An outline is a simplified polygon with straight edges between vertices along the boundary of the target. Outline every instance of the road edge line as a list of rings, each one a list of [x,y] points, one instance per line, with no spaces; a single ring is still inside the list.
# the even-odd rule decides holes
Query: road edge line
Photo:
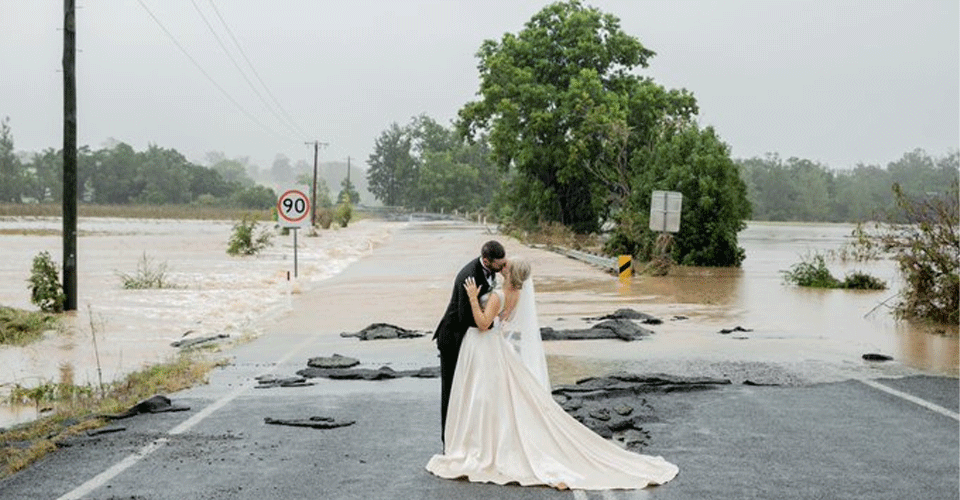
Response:
[[[99,487],[145,458],[151,454],[169,441],[168,437],[161,437],[144,446],[140,449],[74,489],[61,496],[56,500],[78,500]],[[247,390],[254,386],[256,382],[248,382],[216,401],[167,432],[167,436],[173,436],[185,432],[234,399]],[[271,373],[279,365],[290,359],[295,353],[300,351],[321,334],[317,333],[309,337],[286,353],[274,363],[272,367],[260,375],[265,375]]]
[[[960,422],[960,414],[943,407],[920,398],[887,386],[873,380],[863,379],[856,379],[860,382],[868,386],[901,398],[935,412],[951,418]]]

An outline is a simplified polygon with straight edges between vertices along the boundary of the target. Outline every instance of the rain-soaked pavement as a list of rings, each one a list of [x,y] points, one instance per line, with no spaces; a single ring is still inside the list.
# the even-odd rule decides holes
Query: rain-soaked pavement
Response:
[[[361,367],[405,370],[437,365],[436,350],[429,338],[365,341],[339,336],[381,321],[416,330],[432,331],[448,299],[452,277],[490,235],[483,227],[435,223],[406,226],[371,254],[319,286],[294,298],[294,310],[264,326],[265,335],[226,353],[233,363],[212,373],[209,384],[168,396],[190,411],[140,415],[121,421],[124,431],[74,439],[33,467],[0,483],[0,498],[180,499],[419,498],[662,498],[667,499],[958,498],[958,380],[899,362],[869,363],[859,353],[884,348],[847,331],[832,337],[828,320],[810,317],[807,328],[794,325],[795,311],[781,312],[782,324],[755,297],[752,303],[715,290],[708,271],[693,273],[704,294],[713,294],[706,305],[683,299],[683,293],[663,294],[664,281],[649,287],[641,277],[626,284],[579,262],[504,239],[509,254],[533,261],[542,325],[560,329],[586,324],[585,319],[628,306],[664,319],[653,336],[636,342],[609,340],[546,343],[553,385],[618,371],[727,378],[732,383],[707,389],[644,394],[652,416],[643,426],[649,437],[642,453],[662,456],[680,466],[680,476],[663,486],[636,491],[590,492],[488,485],[438,479],[423,469],[432,454],[439,452],[439,380],[410,378],[380,381],[309,379],[314,385],[257,389],[257,375],[292,376],[312,357],[339,354],[360,359]],[[304,419],[322,417],[355,424],[329,429],[267,425],[265,419]],[[798,304],[819,303],[828,317],[842,296],[799,299]],[[718,330],[741,325],[752,331],[723,335]]]

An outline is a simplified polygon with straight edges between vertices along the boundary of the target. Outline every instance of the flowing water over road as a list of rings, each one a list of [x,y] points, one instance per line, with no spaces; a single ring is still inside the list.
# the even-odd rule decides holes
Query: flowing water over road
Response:
[[[886,302],[901,284],[890,259],[853,266],[830,263],[835,276],[860,269],[887,281],[892,289],[876,292],[806,289],[783,285],[781,273],[810,253],[837,250],[848,240],[853,226],[820,224],[794,225],[753,223],[739,235],[748,256],[741,269],[678,268],[665,277],[640,276],[625,281],[565,257],[503,238],[509,254],[533,261],[541,325],[561,329],[589,325],[588,319],[626,306],[662,318],[663,324],[649,327],[657,333],[641,342],[599,341],[546,343],[551,376],[555,384],[619,369],[723,376],[759,382],[802,383],[921,372],[958,376],[958,344],[955,326],[943,335],[934,327],[893,320]],[[177,351],[169,343],[182,338],[228,333],[233,337],[260,334],[271,318],[290,310],[291,298],[335,276],[357,259],[373,259],[419,271],[396,294],[402,327],[432,331],[449,297],[450,279],[491,235],[485,227],[460,223],[362,221],[347,228],[298,239],[298,279],[287,281],[294,268],[292,237],[277,237],[276,245],[258,257],[234,258],[224,253],[232,224],[226,222],[94,219],[79,222],[79,311],[67,321],[66,332],[48,334],[43,341],[25,348],[0,347],[0,383],[25,385],[56,380],[66,365],[72,369],[74,382],[96,384],[98,377],[92,334],[97,333],[100,366],[107,381],[148,363],[168,359]],[[32,309],[26,284],[32,258],[43,249],[60,261],[59,218],[4,218],[0,220],[0,304]],[[356,296],[344,297],[323,323],[359,329],[371,322],[390,322],[396,318],[372,316],[363,295],[375,293],[379,285],[354,275]],[[177,288],[158,290],[122,290],[117,273],[133,274],[143,256],[168,266],[168,277]],[[0,426],[34,417],[31,408],[0,414]],[[893,355],[895,363],[873,364],[859,358],[867,351]],[[718,331],[739,326],[748,331],[722,334]]]

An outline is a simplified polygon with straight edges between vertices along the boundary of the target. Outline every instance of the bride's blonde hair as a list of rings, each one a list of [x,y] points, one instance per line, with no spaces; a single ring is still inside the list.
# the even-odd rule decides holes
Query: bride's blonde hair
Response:
[[[531,271],[531,266],[526,260],[509,260],[509,272],[508,279],[512,287],[516,289],[522,289],[523,283],[530,275]]]

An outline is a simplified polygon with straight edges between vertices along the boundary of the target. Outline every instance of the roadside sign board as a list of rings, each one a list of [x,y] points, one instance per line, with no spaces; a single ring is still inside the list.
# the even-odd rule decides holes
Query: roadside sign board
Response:
[[[289,189],[281,193],[277,203],[278,221],[281,227],[294,228],[305,227],[309,225],[310,203],[309,197],[299,189]]]
[[[669,191],[653,191],[651,198],[650,221],[649,228],[653,231],[675,233],[679,231],[682,200],[682,193]]]

